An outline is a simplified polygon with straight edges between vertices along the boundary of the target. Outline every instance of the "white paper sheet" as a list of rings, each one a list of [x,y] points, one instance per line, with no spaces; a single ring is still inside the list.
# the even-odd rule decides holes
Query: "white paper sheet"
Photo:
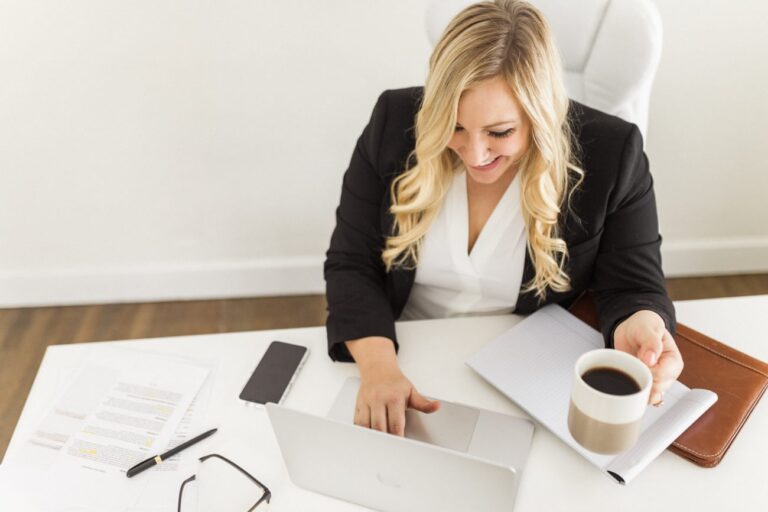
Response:
[[[161,464],[152,468],[149,473],[142,475],[141,482],[143,486],[141,494],[134,504],[135,509],[144,512],[160,512],[176,510],[179,486],[182,481],[193,474],[198,468],[197,459],[185,451],[166,460]],[[216,372],[214,368],[182,420],[168,445],[160,451],[165,451],[197,435],[217,426],[208,417],[207,412]],[[136,478],[130,480],[139,480]]]
[[[101,512],[112,510],[134,510],[148,489],[168,496],[163,509],[171,510],[176,505],[172,498],[178,493],[179,465],[177,456],[155,469],[154,478],[125,478],[126,469],[138,462],[159,453],[204,430],[212,381],[213,361],[201,362],[175,356],[111,347],[94,347],[90,356],[74,374],[68,386],[54,403],[24,447],[10,460],[5,460],[2,486],[17,480],[16,494],[33,505],[33,510],[97,510]]]
[[[210,371],[209,367],[193,364],[172,356],[158,355],[147,352],[114,348],[104,348],[95,352],[31,438],[30,443],[60,451],[56,463],[73,467],[106,473],[123,473],[131,466],[165,448],[169,442]]]

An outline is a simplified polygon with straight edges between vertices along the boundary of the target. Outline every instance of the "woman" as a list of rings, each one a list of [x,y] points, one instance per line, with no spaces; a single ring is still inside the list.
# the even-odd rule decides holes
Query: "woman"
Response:
[[[665,290],[654,193],[639,129],[632,124],[568,100],[563,87],[561,64],[548,26],[539,11],[525,1],[499,0],[470,6],[454,18],[433,51],[426,87],[385,91],[378,100],[369,123],[359,139],[345,175],[337,219],[325,265],[329,314],[327,324],[330,356],[336,360],[355,360],[362,376],[355,412],[355,424],[403,435],[407,406],[426,413],[437,410],[439,403],[425,399],[398,368],[394,320],[513,312],[526,315],[551,302],[567,307],[588,288],[594,296],[606,345],[635,355],[650,367],[654,380],[650,402],[660,406],[664,393],[682,371],[683,361],[673,339],[676,315]]]

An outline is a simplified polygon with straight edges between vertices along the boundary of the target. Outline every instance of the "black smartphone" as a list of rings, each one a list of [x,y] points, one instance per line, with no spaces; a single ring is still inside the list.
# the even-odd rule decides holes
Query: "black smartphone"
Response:
[[[307,347],[278,341],[273,341],[269,346],[238,397],[242,400],[259,404],[274,403],[280,403],[305,360],[308,353]]]

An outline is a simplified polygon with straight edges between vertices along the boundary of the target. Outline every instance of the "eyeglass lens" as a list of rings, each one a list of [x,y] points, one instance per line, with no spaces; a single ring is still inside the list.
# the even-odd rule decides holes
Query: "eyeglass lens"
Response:
[[[248,512],[263,496],[265,491],[236,468],[225,461],[215,457],[211,457],[202,462],[198,467],[194,480],[184,486],[180,499],[180,511],[185,512],[206,512],[210,511],[231,512]],[[268,504],[264,501],[255,510],[259,512],[266,510]]]

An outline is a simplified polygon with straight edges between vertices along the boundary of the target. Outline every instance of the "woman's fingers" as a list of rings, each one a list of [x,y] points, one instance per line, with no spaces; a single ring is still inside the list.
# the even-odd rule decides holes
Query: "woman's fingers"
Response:
[[[370,428],[371,424],[370,419],[370,409],[367,403],[361,403],[359,400],[356,408],[354,420],[355,424],[363,427]]]
[[[655,367],[659,361],[664,350],[664,345],[663,336],[666,331],[664,327],[655,324],[644,323],[640,327],[635,329],[634,336],[638,339],[634,340],[638,347],[636,356],[650,368]]]
[[[615,331],[614,346],[633,355],[642,361],[651,371],[653,382],[649,396],[648,402],[653,405],[660,405],[663,401],[663,395],[671,386],[681,373],[683,366],[682,357],[678,350],[673,337],[665,327],[661,318],[658,314],[650,311],[639,311],[620,324]]]
[[[616,348],[627,352],[635,356],[643,362],[651,371],[653,382],[648,402],[653,405],[660,405],[663,400],[663,394],[667,391],[682,372],[683,364],[682,357],[671,334],[663,325],[661,318],[655,313],[644,311],[640,311],[620,325],[621,329],[617,328],[614,339]]]
[[[645,344],[638,352],[637,357],[646,364],[649,368],[653,368],[658,362],[663,351],[661,339],[655,339]]]
[[[382,402],[371,404],[370,408],[371,412],[371,420],[370,428],[383,432],[388,432],[387,411],[386,405]]]
[[[419,393],[416,389],[412,389],[408,402],[408,407],[412,408],[424,413],[432,413],[438,410],[440,405],[440,402],[436,400],[429,400]]]
[[[405,434],[406,418],[406,408],[413,408],[422,412],[429,413],[436,411],[440,405],[438,401],[428,399],[421,395],[403,375],[399,373],[393,377],[385,375],[387,377],[376,382],[373,378],[362,382],[358,393],[354,418],[355,424],[361,426],[401,436]]]
[[[669,332],[665,330],[662,341],[663,349],[660,357],[656,365],[651,368],[651,372],[653,377],[653,383],[649,403],[656,404],[663,400],[663,393],[667,391],[680,375],[684,366],[682,357],[672,337]]]
[[[399,397],[390,401],[387,405],[386,412],[387,410],[388,431],[393,434],[400,436],[404,436],[405,424],[406,424],[405,411],[406,406],[404,398]]]

